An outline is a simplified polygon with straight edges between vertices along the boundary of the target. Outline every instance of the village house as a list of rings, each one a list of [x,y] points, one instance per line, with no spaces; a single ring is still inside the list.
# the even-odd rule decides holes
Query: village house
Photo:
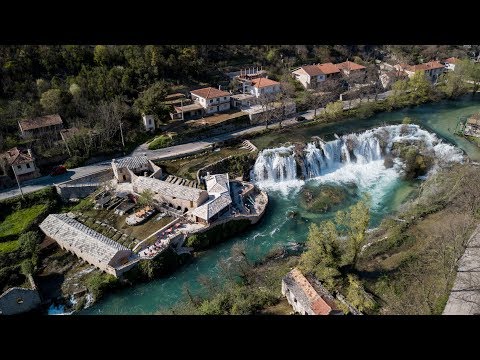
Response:
[[[56,241],[61,248],[70,252],[101,270],[116,277],[120,276],[125,272],[131,269],[138,262],[138,257],[129,249],[117,242],[97,232],[65,214],[50,214],[39,226],[46,236]]]
[[[324,63],[322,64],[305,65],[293,71],[292,72],[292,76],[296,79],[307,89],[316,89],[320,83],[340,73],[340,70],[332,63]]]
[[[347,76],[348,76],[353,73],[356,73],[365,72],[366,68],[365,66],[349,61],[346,61],[341,63],[335,64],[335,66]]]
[[[439,76],[445,71],[445,66],[437,61],[432,61],[416,65],[400,64],[395,65],[395,68],[400,71],[404,71],[408,76],[409,78],[413,77],[416,72],[423,72],[430,81],[434,83],[438,80]]]
[[[464,134],[468,136],[471,136],[480,137],[480,112],[469,117],[466,122],[464,130]]]
[[[194,90],[190,92],[193,103],[178,106],[174,106],[175,112],[171,114],[172,119],[194,119],[220,112],[226,111],[230,109],[230,93],[222,90],[210,87]]]
[[[394,83],[399,80],[403,80],[407,78],[408,78],[408,76],[405,72],[397,70],[394,69],[394,70],[382,72],[382,73],[379,77],[379,78],[384,89],[386,89],[390,87]]]
[[[35,160],[30,149],[21,149],[16,147],[7,151],[0,156],[6,161],[7,168],[4,169],[7,174],[9,173],[9,168],[11,168],[13,172],[12,175],[17,177],[19,182],[35,178],[40,176],[40,171],[35,165]]]
[[[281,86],[279,82],[266,78],[256,78],[251,81],[251,85],[248,86],[248,92],[258,98],[266,95],[279,93],[281,90]]]
[[[459,59],[455,57],[451,57],[444,60],[445,69],[448,70],[455,71],[456,64],[458,64],[459,60]]]
[[[118,159],[112,159],[111,164],[114,176],[118,183],[127,182],[132,182],[131,173],[137,175],[147,175],[155,178],[159,178],[162,176],[162,172],[161,168],[156,165],[151,161],[144,155],[140,156],[136,156],[126,157]]]
[[[63,121],[58,113],[57,114],[49,115],[28,119],[19,120],[18,123],[22,138],[33,138],[47,136],[54,140],[60,140],[60,131],[63,127]]]
[[[282,280],[282,294],[286,297],[288,302],[292,307],[296,313],[303,315],[343,315],[343,313],[337,306],[335,298],[318,282],[315,283],[315,288],[309,280],[303,275],[299,269],[293,268]]]

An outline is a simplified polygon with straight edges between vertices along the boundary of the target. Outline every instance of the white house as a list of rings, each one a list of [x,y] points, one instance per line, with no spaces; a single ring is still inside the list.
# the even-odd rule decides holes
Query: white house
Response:
[[[414,65],[399,64],[395,65],[396,70],[405,71],[409,78],[413,77],[413,76],[417,71],[424,72],[427,78],[432,82],[437,82],[438,78],[445,70],[445,66],[438,61],[430,61],[430,62]]]
[[[11,167],[19,181],[29,180],[40,176],[39,169],[35,166],[35,162],[30,149],[24,150],[16,147],[9,150],[1,156],[6,159],[8,165]]]
[[[340,70],[332,63],[325,63],[321,64],[306,65],[301,67],[297,69],[292,72],[292,76],[298,80],[306,89],[314,89],[322,82],[340,73]]]
[[[147,115],[143,114],[142,116],[142,120],[146,131],[154,131],[155,129],[155,123],[153,115]]]
[[[257,98],[263,95],[269,94],[273,94],[277,93],[281,91],[281,86],[279,82],[266,78],[258,78],[252,80],[250,85],[247,90],[249,92]]]
[[[190,92],[191,94],[192,100],[201,105],[204,110],[206,114],[211,114],[223,111],[230,110],[230,93],[222,90],[211,87],[208,87],[195,90]]]
[[[454,57],[451,57],[446,59],[445,58],[444,62],[446,70],[448,70],[455,71],[455,67],[456,65],[459,61],[459,59]]]

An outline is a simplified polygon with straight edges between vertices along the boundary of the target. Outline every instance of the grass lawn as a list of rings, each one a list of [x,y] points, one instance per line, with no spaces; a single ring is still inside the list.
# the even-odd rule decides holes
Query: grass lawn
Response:
[[[16,250],[19,246],[19,242],[18,240],[14,240],[12,241],[11,241],[0,243],[0,253],[9,253]]]
[[[164,167],[167,173],[188,179],[189,180],[196,180],[196,174],[199,169],[207,165],[232,155],[237,155],[250,152],[245,149],[240,149],[238,144],[237,146],[221,148],[220,151],[215,151],[205,155],[199,154],[182,159],[170,160],[157,163]]]
[[[0,238],[2,237],[20,234],[29,228],[33,221],[46,209],[46,205],[34,205],[32,207],[16,211],[6,217],[0,224]]]

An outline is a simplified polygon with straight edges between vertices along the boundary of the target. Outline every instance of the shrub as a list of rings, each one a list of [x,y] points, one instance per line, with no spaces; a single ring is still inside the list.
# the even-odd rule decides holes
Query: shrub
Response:
[[[160,135],[150,142],[147,149],[152,150],[164,148],[169,146],[173,143],[173,139],[170,137],[166,135]]]
[[[112,275],[98,272],[96,272],[89,277],[86,282],[86,285],[88,289],[92,294],[95,299],[96,300],[100,299],[104,294],[106,290],[113,289],[118,283],[118,279]]]

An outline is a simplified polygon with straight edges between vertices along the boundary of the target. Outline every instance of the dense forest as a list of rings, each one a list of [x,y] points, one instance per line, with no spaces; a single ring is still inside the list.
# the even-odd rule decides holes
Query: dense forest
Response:
[[[414,63],[453,56],[463,57],[477,55],[478,49],[474,46],[394,46],[346,45],[140,45],[70,45],[34,46],[0,46],[0,151],[22,144],[18,136],[17,120],[42,115],[56,113],[60,114],[67,127],[75,127],[80,130],[74,140],[73,153],[85,159],[101,150],[108,152],[121,150],[120,123],[126,135],[126,146],[139,143],[142,139],[139,115],[143,112],[153,113],[159,122],[168,120],[168,108],[163,103],[165,96],[171,91],[184,91],[195,86],[216,85],[229,79],[223,73],[249,65],[266,67],[272,77],[280,79],[294,66],[316,62],[337,62],[349,59],[366,63],[379,59]],[[64,149],[48,149],[42,144],[35,144],[35,151],[47,157],[56,156],[55,151],[64,153]]]

